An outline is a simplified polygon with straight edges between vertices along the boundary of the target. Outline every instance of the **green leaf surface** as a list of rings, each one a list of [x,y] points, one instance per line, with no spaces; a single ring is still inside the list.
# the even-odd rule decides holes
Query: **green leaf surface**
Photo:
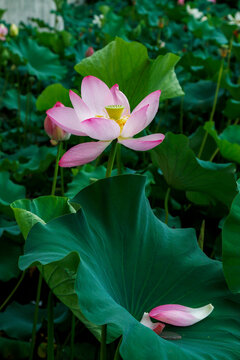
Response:
[[[33,324],[33,320],[35,308],[35,304],[30,304],[22,305],[16,302],[13,302],[7,307],[5,311],[0,313],[0,330],[5,332],[10,337],[22,340],[27,340],[31,337]],[[56,307],[54,307],[54,323],[62,323],[65,319],[67,315],[68,309],[61,303],[57,303]],[[42,323],[44,319],[47,319],[47,309],[39,308],[39,312],[38,319],[36,327],[37,331],[41,328]]]
[[[4,171],[5,172],[0,172],[0,210],[5,214],[12,216],[12,210],[11,210],[9,205],[14,201],[25,197],[25,187],[21,185],[16,184],[10,180],[10,175],[9,173]]]
[[[166,360],[236,360],[240,355],[239,341],[240,335],[240,297],[230,293],[225,283],[220,262],[209,259],[198,247],[194,229],[171,229],[155,217],[145,196],[145,180],[143,176],[125,175],[101,180],[82,190],[73,201],[81,203],[82,208],[79,212],[56,219],[45,225],[37,223],[29,234],[26,243],[24,256],[20,258],[20,266],[22,270],[33,264],[43,264],[44,270],[51,265],[51,271],[45,279],[56,295],[76,312],[81,310],[86,319],[98,325],[108,324],[109,342],[123,333],[123,339],[120,350],[123,360],[133,359]],[[164,340],[139,322],[143,314],[157,305],[177,303],[193,307],[214,303],[215,309],[207,319],[192,326],[183,328],[167,326],[167,330],[174,331],[181,335],[181,340],[171,341]],[[73,294],[77,299],[73,304]],[[65,274],[70,277],[67,283]]]
[[[224,274],[229,287],[232,292],[236,293],[240,293],[240,194],[238,193],[234,199],[231,207],[230,212],[224,223],[222,231],[222,244],[223,266]],[[238,179],[238,190],[240,185],[240,181]]]
[[[167,133],[166,137],[162,144],[152,151],[152,159],[154,164],[162,170],[165,179],[169,186],[182,191],[202,193],[206,199],[206,196],[211,198],[211,202],[215,203],[219,201],[228,206],[230,205],[236,193],[236,188],[234,176],[235,168],[232,164],[218,164],[197,159],[194,153],[189,146],[189,141],[187,137],[183,135],[175,135],[171,133]]]
[[[219,136],[215,129],[215,125],[214,122],[206,122],[204,128],[212,136],[216,143],[219,149],[222,156],[227,159],[235,162],[240,163],[240,125],[232,125],[228,126]]]
[[[42,111],[48,110],[49,109],[53,107],[58,101],[65,105],[66,106],[70,107],[72,106],[69,98],[69,91],[66,89],[60,84],[52,84],[45,88],[42,93],[38,96],[36,104],[37,110]]]
[[[237,119],[240,115],[240,101],[237,101],[233,99],[228,99],[226,105],[225,109],[224,110],[224,115],[226,116],[230,119]]]
[[[58,56],[45,47],[39,46],[37,42],[29,37],[27,38],[19,38],[16,40],[12,40],[8,43],[8,47],[12,53],[18,56],[22,62],[26,62],[26,66],[29,74],[35,76],[40,80],[46,81],[49,78],[62,79],[66,73],[66,68],[60,64]]]
[[[75,66],[75,70],[83,76],[92,75],[101,79],[110,87],[118,83],[120,90],[124,92],[130,102],[132,109],[147,95],[152,92],[159,89],[162,91],[161,96],[161,100],[183,95],[183,92],[175,75],[174,68],[180,58],[175,55],[170,53],[163,56],[159,55],[156,60],[151,60],[148,56],[146,47],[139,43],[135,42],[127,42],[119,38],[115,40],[102,49],[96,52],[90,57],[83,59],[80,63]]]
[[[73,207],[68,203],[68,199],[66,197],[48,196],[44,196],[31,200],[26,199],[14,201],[11,205],[11,207],[14,213],[17,222],[19,226],[24,238],[26,239],[29,232],[35,223],[39,222],[43,224],[48,222],[53,219],[66,214],[74,213],[75,211]]]

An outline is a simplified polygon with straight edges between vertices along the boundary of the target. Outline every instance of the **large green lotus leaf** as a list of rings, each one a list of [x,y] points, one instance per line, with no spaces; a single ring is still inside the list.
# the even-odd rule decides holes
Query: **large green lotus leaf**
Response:
[[[114,339],[117,335],[124,334],[120,352],[124,360],[146,359],[153,360],[210,360],[238,359],[240,355],[239,341],[240,337],[240,296],[230,294],[225,283],[220,262],[209,259],[200,249],[193,229],[171,229],[154,216],[145,194],[145,177],[134,175],[124,175],[98,181],[81,191],[73,201],[81,203],[81,211],[54,220],[45,225],[38,223],[32,229],[26,241],[25,252],[19,263],[21,269],[25,269],[33,264],[43,264],[44,272],[47,266],[53,266],[46,279],[55,294],[76,312],[81,309],[84,316],[91,322],[99,325],[107,323],[109,340]],[[159,304],[176,303],[196,307],[211,303],[216,307],[214,311],[206,320],[186,328],[166,326],[168,330],[176,332],[182,336],[181,341],[166,341],[138,322],[144,313]],[[74,293],[78,301],[70,303]],[[65,272],[70,277],[67,283]]]
[[[106,174],[106,167],[102,166],[96,167],[90,164],[85,164],[74,177],[71,183],[68,184],[68,188],[66,194],[65,194],[68,198],[72,199],[80,191],[84,188],[97,180],[105,178]],[[142,175],[147,176],[146,183],[146,194],[150,196],[151,189],[151,185],[155,183],[153,175],[149,170],[144,172],[138,172]],[[122,169],[122,174],[132,174],[136,173],[136,171],[128,168]],[[113,169],[112,176],[118,175],[118,169]]]
[[[222,156],[227,159],[235,162],[240,163],[240,125],[232,125],[228,126],[219,136],[215,128],[215,123],[213,122],[206,122],[204,126],[204,129],[208,131],[208,133],[212,136],[216,143],[219,149]]]
[[[53,107],[58,101],[69,107],[71,106],[71,103],[69,97],[69,91],[66,89],[60,84],[52,84],[45,88],[41,94],[39,96],[36,103],[37,110],[42,111],[48,110],[49,109]]]
[[[13,211],[17,222],[19,226],[24,238],[26,239],[29,232],[35,223],[40,222],[44,224],[48,222],[53,219],[66,214],[74,213],[75,211],[73,207],[68,203],[68,199],[66,197],[48,196],[43,196],[32,200],[26,199],[18,200],[12,203],[11,207]]]
[[[234,177],[235,167],[231,164],[218,164],[207,161],[199,160],[189,146],[189,141],[187,137],[183,135],[175,135],[171,133],[167,133],[166,137],[163,143],[152,151],[152,159],[154,164],[162,170],[165,179],[169,186],[179,190],[203,194],[205,202],[208,199],[214,202],[220,201],[229,207],[236,193],[236,186]],[[195,199],[194,194],[190,194],[190,200]]]
[[[161,99],[165,99],[183,95],[183,92],[177,80],[174,68],[179,59],[176,55],[170,53],[163,56],[159,55],[155,60],[149,59],[146,47],[139,43],[135,42],[127,42],[119,38],[115,40],[102,49],[96,52],[90,57],[83,59],[80,63],[75,66],[76,71],[83,76],[90,75],[96,76],[105,82],[110,87],[117,83],[121,91],[123,91],[128,98],[132,108],[136,106],[146,95],[158,89],[162,90]]]
[[[2,154],[2,160],[0,164],[4,167],[10,169],[12,165],[17,167],[15,173],[14,171],[14,176],[17,181],[21,181],[22,177],[28,174],[39,173],[45,172],[52,162],[56,159],[57,149],[56,147],[39,146],[35,145],[31,145],[27,147],[20,149],[17,153],[12,155]]]
[[[222,231],[222,242],[223,264],[223,268],[225,277],[229,287],[233,292],[238,293],[240,292],[240,194],[238,193],[234,199],[231,207],[230,212],[224,223]],[[240,187],[240,180],[238,180],[238,191]]]
[[[66,68],[60,64],[58,55],[55,54],[47,48],[42,46],[39,46],[37,42],[29,37],[27,38],[19,38],[15,41],[16,40],[11,40],[8,45],[11,52],[19,57],[21,61],[26,62],[26,66],[29,74],[36,76],[40,80],[47,80],[50,78],[54,78],[58,80],[63,78],[66,73]]]
[[[30,304],[22,305],[16,302],[13,302],[7,307],[5,311],[0,313],[0,330],[5,332],[10,337],[22,340],[26,340],[31,338],[35,308],[35,304]],[[61,323],[65,320],[67,316],[68,310],[62,303],[58,303],[54,308],[54,323],[57,324]],[[38,332],[42,324],[43,319],[47,319],[47,309],[40,308],[36,327]]]
[[[12,202],[18,199],[24,198],[25,196],[25,187],[21,185],[16,184],[10,180],[10,175],[8,172],[4,171],[5,172],[0,172],[0,210],[4,213],[10,216],[12,216],[12,211],[9,206]]]

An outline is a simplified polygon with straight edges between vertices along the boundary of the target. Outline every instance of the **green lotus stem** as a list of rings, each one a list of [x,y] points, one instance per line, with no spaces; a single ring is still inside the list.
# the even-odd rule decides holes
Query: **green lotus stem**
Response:
[[[72,314],[71,332],[71,349],[70,360],[74,360],[74,346],[75,330],[75,325],[76,321],[75,320],[75,316],[76,315]]]
[[[165,224],[168,224],[169,211],[168,208],[169,197],[171,189],[172,188],[168,187],[165,197],[164,203],[165,213]]]
[[[118,175],[121,175],[122,174],[122,170],[121,157],[121,144],[118,143],[117,146],[117,152],[116,159],[117,163]]]
[[[229,50],[227,62],[227,69],[231,68],[230,67],[230,62],[232,49],[233,41],[233,37],[232,35],[229,45]]]
[[[35,308],[34,315],[32,333],[32,337],[30,353],[29,360],[32,360],[33,358],[35,345],[36,339],[36,330],[38,318],[39,304],[41,291],[42,283],[42,278],[43,280],[42,274],[43,273],[39,272],[39,277],[37,291]]]
[[[220,87],[223,70],[224,62],[224,58],[222,58],[222,59],[219,71],[217,85],[215,93],[215,95],[212,110],[210,115],[209,122],[212,122],[213,120],[216,108],[217,100]],[[200,159],[208,136],[208,131],[206,131],[203,138],[197,157]]]
[[[54,316],[53,305],[54,307],[53,300],[53,294],[51,290],[49,291],[48,300],[47,310],[48,316],[48,335],[47,354],[47,359],[50,360],[54,360]]]
[[[224,64],[224,58],[222,58],[222,59],[219,71],[217,85],[216,89],[215,94],[212,110],[210,115],[209,122],[213,121],[214,116],[217,102],[218,95],[220,87],[223,70]]]
[[[180,108],[180,115],[179,124],[180,132],[182,135],[183,131],[183,109],[184,99],[184,95],[181,99]]]
[[[64,180],[63,167],[60,167],[61,182],[61,195],[64,196]]]
[[[114,360],[120,360],[121,358],[120,353],[119,350],[120,352],[120,348],[122,341],[122,337],[121,337],[118,344],[114,357]]]
[[[117,146],[117,139],[112,142],[112,145],[109,157],[108,163],[107,165],[106,176],[105,176],[106,178],[111,176],[111,174],[113,167],[116,154]]]
[[[100,360],[106,360],[107,358],[106,346],[107,330],[107,324],[103,324],[105,325],[102,325],[101,337],[101,341],[100,356]]]
[[[27,131],[28,126],[29,112],[30,108],[31,92],[30,85],[28,81],[27,87],[26,104],[25,120],[24,125],[24,144],[26,141]]]
[[[0,307],[0,311],[2,310],[12,297],[13,296],[20,285],[25,275],[26,271],[24,270],[21,275],[21,276],[16,285],[9,295],[6,299],[2,304]]]
[[[201,250],[203,251],[204,243],[205,227],[205,220],[203,220],[202,223],[199,236],[198,243]]]
[[[62,150],[62,141],[60,141],[58,145],[58,149],[56,159],[54,174],[53,182],[52,187],[51,195],[55,195],[56,187],[57,178],[59,165],[59,160]]]
[[[218,153],[219,152],[219,148],[217,148],[213,153],[209,160],[211,163],[215,157]]]

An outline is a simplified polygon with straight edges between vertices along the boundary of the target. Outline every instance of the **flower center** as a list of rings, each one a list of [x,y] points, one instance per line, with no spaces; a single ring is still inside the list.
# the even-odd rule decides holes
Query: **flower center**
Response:
[[[110,106],[106,106],[105,108],[110,118],[117,122],[120,127],[121,130],[121,132],[129,116],[122,116],[123,110],[124,110],[124,106],[120,105],[108,105]]]
[[[124,106],[120,105],[109,105],[105,107],[106,110],[110,118],[116,120],[120,120],[124,109]]]

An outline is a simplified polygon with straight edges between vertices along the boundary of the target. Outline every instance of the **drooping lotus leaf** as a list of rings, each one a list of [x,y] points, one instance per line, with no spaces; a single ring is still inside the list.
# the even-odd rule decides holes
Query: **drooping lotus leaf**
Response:
[[[46,80],[49,78],[54,78],[58,80],[62,79],[66,72],[66,68],[60,64],[58,55],[55,54],[47,48],[39,45],[35,40],[29,37],[27,38],[19,38],[15,41],[16,40],[11,40],[8,45],[11,52],[19,57],[21,61],[26,62],[26,66],[28,71],[30,75],[36,76],[40,80]]]
[[[231,207],[230,212],[224,223],[222,231],[222,242],[223,264],[223,268],[225,277],[229,287],[233,292],[238,293],[240,292],[240,194],[238,193],[234,199]],[[238,191],[240,188],[240,182],[238,179]]]
[[[26,199],[18,200],[12,203],[11,207],[13,211],[17,222],[21,230],[23,237],[26,239],[29,232],[33,225],[40,221],[43,225],[53,219],[66,214],[74,213],[75,211],[73,207],[69,203],[67,197],[49,196],[42,196],[32,200]]]
[[[240,125],[232,125],[228,126],[219,136],[215,128],[215,123],[213,122],[206,122],[204,126],[204,128],[215,141],[219,149],[222,156],[227,159],[235,162],[240,163]]]
[[[175,189],[186,191],[192,201],[196,200],[196,193],[198,193],[204,197],[205,203],[219,201],[228,206],[230,205],[236,193],[236,186],[234,177],[235,167],[231,164],[218,164],[197,159],[194,153],[189,146],[189,141],[187,137],[183,135],[175,135],[171,133],[167,133],[166,137],[163,143],[152,151],[152,159],[154,164],[160,168],[169,186]]]
[[[38,97],[36,104],[37,110],[42,111],[47,110],[54,106],[58,101],[69,107],[72,106],[70,100],[69,95],[69,91],[66,89],[60,84],[52,84],[45,88],[41,94]]]
[[[81,191],[74,199],[83,207],[78,213],[68,215],[54,220],[45,225],[38,223],[31,230],[26,242],[25,255],[20,258],[20,266],[22,270],[33,264],[43,264],[46,280],[56,295],[76,313],[81,310],[86,319],[96,324],[108,324],[108,333],[109,341],[123,333],[123,339],[120,352],[124,360],[146,359],[153,360],[215,360],[238,359],[240,355],[239,341],[240,337],[240,296],[230,294],[225,283],[220,262],[209,259],[200,249],[193,229],[171,229],[155,217],[145,196],[145,180],[142,176],[124,175],[98,181]],[[164,340],[139,322],[144,312],[158,305],[168,303],[177,303],[192,307],[196,307],[212,303],[216,309],[207,319],[190,327],[184,328],[167,326],[168,330],[176,332],[182,336],[182,340],[174,341]],[[72,303],[74,294],[77,299]]]
[[[176,55],[170,53],[163,56],[158,56],[156,60],[151,60],[148,56],[147,50],[145,46],[136,42],[127,42],[118,37],[102,49],[96,52],[90,57],[83,59],[80,63],[75,66],[75,70],[83,76],[92,75],[97,77],[104,81],[110,87],[118,83],[120,90],[124,92],[127,97],[132,107],[136,106],[146,95],[158,89],[162,90],[161,99],[165,99],[183,95],[183,92],[175,75],[174,68],[179,59]]]
[[[4,171],[0,173],[0,210],[4,213],[10,216],[12,216],[12,211],[9,206],[14,200],[24,198],[25,196],[25,187],[21,185],[16,184],[10,180],[10,175],[8,172]]]

